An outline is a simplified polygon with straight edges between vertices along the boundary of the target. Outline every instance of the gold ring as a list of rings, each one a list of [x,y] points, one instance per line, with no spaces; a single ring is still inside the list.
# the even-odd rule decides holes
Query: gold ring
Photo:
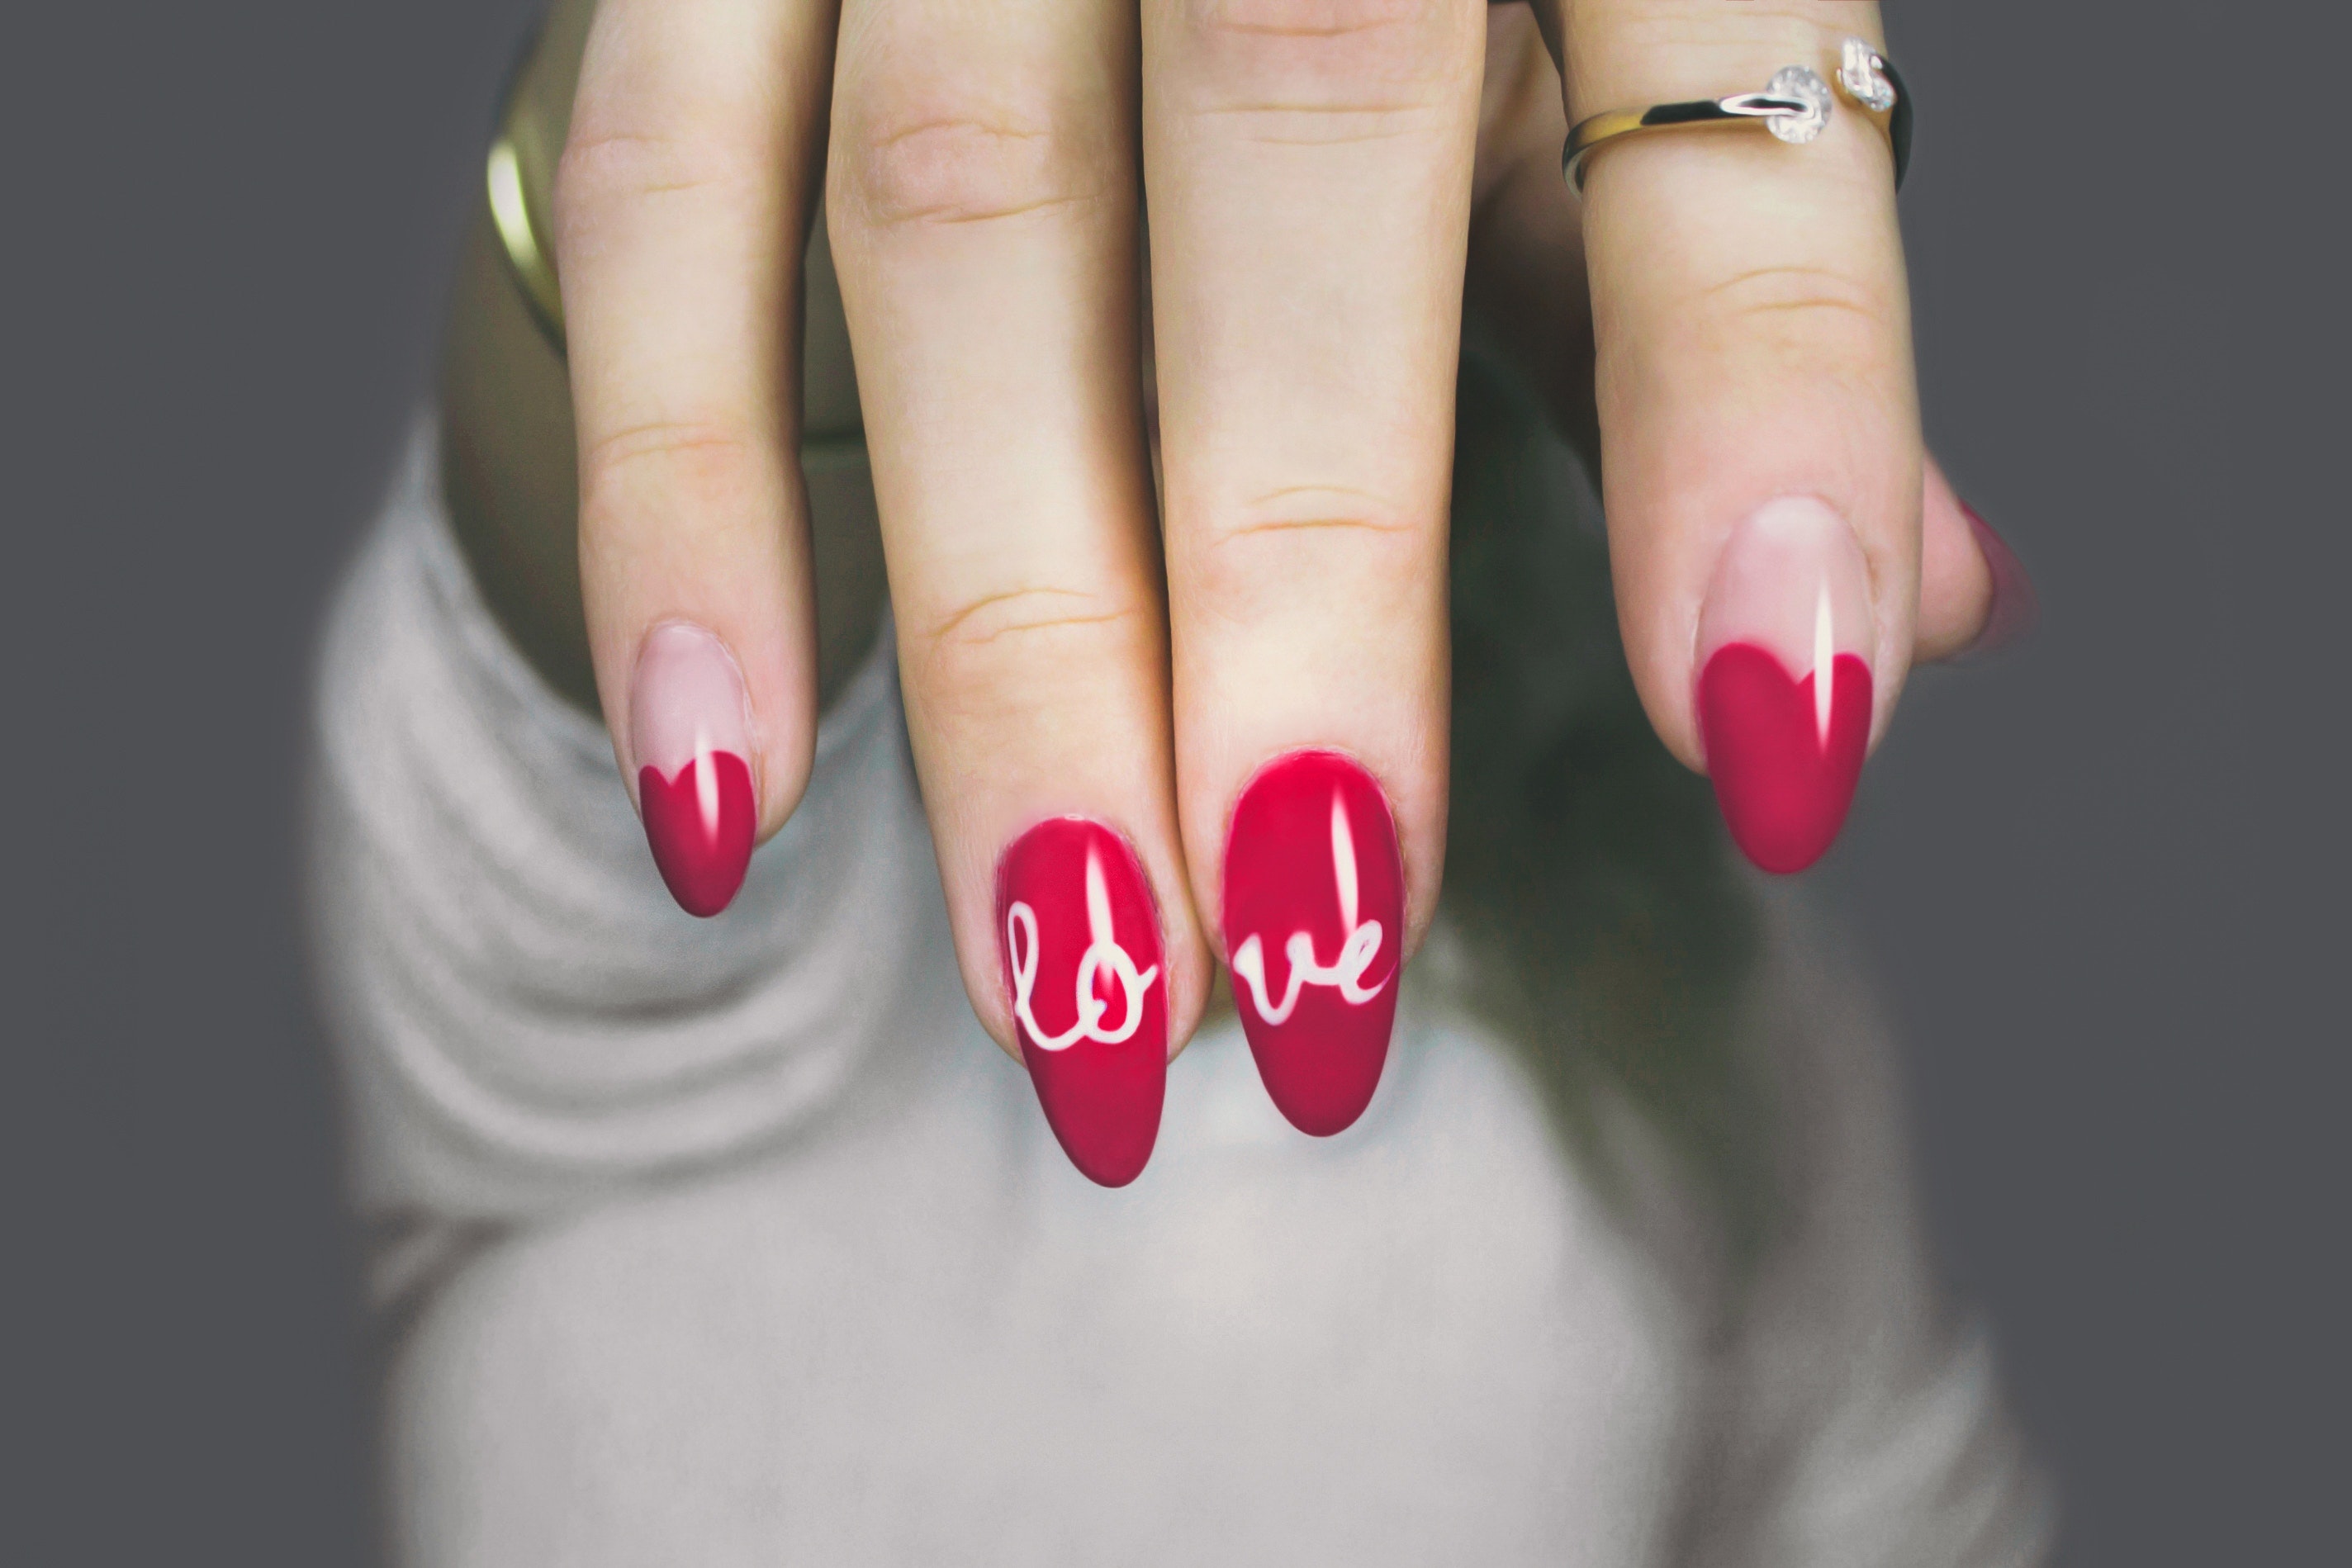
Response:
[[[1809,67],[1790,66],[1778,72],[1763,90],[1715,99],[1661,104],[1640,110],[1609,111],[1582,120],[1571,130],[1563,152],[1562,172],[1580,193],[1590,156],[1601,148],[1624,138],[1654,131],[1716,125],[1761,125],[1784,143],[1803,144],[1816,140],[1831,122],[1835,102],[1831,86]],[[1883,54],[1863,38],[1850,37],[1843,41],[1836,92],[1887,131],[1894,158],[1895,184],[1899,190],[1909,162],[1913,120],[1911,97],[1900,75]]]

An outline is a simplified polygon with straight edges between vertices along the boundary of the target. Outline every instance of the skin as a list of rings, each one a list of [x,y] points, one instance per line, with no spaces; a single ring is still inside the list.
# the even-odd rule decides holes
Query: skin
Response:
[[[493,612],[537,671],[564,697],[591,713],[599,709],[581,592],[577,443],[566,365],[534,319],[499,250],[486,204],[470,224],[456,277],[440,377],[445,490],[459,541]],[[827,703],[871,647],[887,598],[871,483],[861,463],[830,464],[809,476],[820,691]],[[516,84],[526,176],[535,193],[550,191],[568,129],[580,61],[597,0],[556,0]],[[829,255],[819,235],[807,264],[813,325],[802,393],[812,434],[842,444],[860,434],[857,387]]]
[[[886,556],[909,725],[969,992],[991,1032],[1016,1051],[999,978],[990,883],[1003,847],[1043,816],[1082,813],[1127,834],[1150,875],[1166,929],[1172,1050],[1192,1033],[1209,991],[1224,821],[1250,774],[1293,747],[1328,745],[1358,758],[1390,794],[1407,862],[1409,939],[1426,927],[1442,875],[1446,758],[1445,514],[1459,334],[1481,332],[1515,359],[1601,475],[1628,660],[1659,735],[1695,768],[1694,639],[1715,562],[1738,521],[1775,495],[1820,495],[1850,520],[1872,575],[1880,730],[1911,663],[1964,648],[1990,612],[1990,577],[1919,436],[1903,267],[1884,136],[1850,112],[1798,156],[1761,135],[1666,134],[1609,149],[1578,203],[1558,174],[1569,109],[1719,94],[1878,30],[1874,7],[1842,0],[1562,0],[1489,10],[1464,0],[842,1],[839,11],[801,0],[560,0],[520,91],[553,193],[571,355],[548,349],[478,222],[462,267],[443,382],[449,494],[460,537],[496,613],[551,684],[627,737],[630,670],[648,628],[683,618],[723,639],[749,685],[762,837],[783,824],[805,781],[816,716],[879,624]],[[856,429],[862,418],[872,470],[799,472],[801,434]]]

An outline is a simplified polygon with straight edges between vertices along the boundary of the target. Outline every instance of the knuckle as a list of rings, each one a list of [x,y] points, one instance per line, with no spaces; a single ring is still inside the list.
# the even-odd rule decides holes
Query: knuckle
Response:
[[[583,514],[599,515],[618,504],[622,497],[658,492],[667,507],[691,510],[737,507],[755,488],[761,458],[758,445],[744,429],[716,421],[648,420],[601,434],[583,449],[580,479]]]
[[[1227,621],[1246,623],[1286,615],[1301,608],[1338,601],[1369,602],[1381,596],[1381,586],[1407,579],[1422,568],[1431,530],[1360,494],[1343,492],[1290,492],[1248,507],[1202,532],[1187,584],[1192,601]]]
[[[1402,111],[1430,107],[1435,88],[1475,71],[1484,53],[1484,18],[1477,7],[1439,0],[1192,0],[1184,15],[1204,61],[1228,98],[1214,108],[1286,120],[1348,111]]]
[[[1026,585],[971,598],[947,607],[926,627],[924,645],[951,659],[975,651],[1113,633],[1138,613],[1135,607],[1082,589],[1052,585]]]
[[[1820,265],[1777,265],[1746,268],[1706,287],[1701,295],[1708,314],[1726,330],[1744,337],[1793,344],[1828,345],[1849,340],[1859,344],[1881,340],[1896,326],[1899,305],[1886,287],[1846,270]]]
[[[875,229],[992,222],[1081,206],[1100,199],[1110,185],[1104,138],[1080,136],[1070,112],[1050,102],[1020,104],[982,100],[964,89],[877,84],[874,96],[856,116],[844,159],[835,163],[836,179],[846,185],[847,206]]]
[[[1145,609],[1135,601],[1080,588],[1051,584],[1027,584],[946,604],[924,622],[916,645],[928,687],[958,695],[961,706],[1020,700],[1014,685],[1024,676],[1043,670],[1064,672],[1089,667],[1089,661],[1120,655],[1140,632]]]
[[[554,213],[560,244],[575,242],[618,214],[655,198],[703,192],[735,193],[758,177],[753,152],[716,134],[650,133],[629,131],[577,131],[568,139],[559,162],[554,192]]]
[[[1194,26],[1208,37],[1232,40],[1238,48],[1283,49],[1296,43],[1307,50],[1365,51],[1397,47],[1408,50],[1450,20],[1470,9],[1451,0],[1194,0],[1186,11]]]
[[[1610,21],[1622,38],[1621,58],[1629,61],[1699,57],[1718,58],[1727,66],[1752,65],[1756,57],[1806,58],[1836,43],[1853,29],[1835,17],[1826,17],[1808,0],[1745,0],[1736,6],[1674,5],[1628,7]]]

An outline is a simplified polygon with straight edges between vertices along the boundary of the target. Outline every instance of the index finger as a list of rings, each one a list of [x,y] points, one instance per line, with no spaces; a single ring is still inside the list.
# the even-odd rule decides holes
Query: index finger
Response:
[[[692,914],[714,915],[733,897],[756,838],[779,828],[801,795],[812,761],[817,702],[805,495],[798,465],[799,267],[814,195],[813,166],[828,101],[833,13],[828,5],[741,0],[679,5],[662,0],[604,0],[590,35],[557,186],[558,245],[580,456],[582,584],[592,659],[614,747],[668,887]]]

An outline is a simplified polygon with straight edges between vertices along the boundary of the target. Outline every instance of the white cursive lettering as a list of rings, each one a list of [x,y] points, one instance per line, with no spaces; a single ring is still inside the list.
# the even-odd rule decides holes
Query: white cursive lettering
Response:
[[[1110,1045],[1124,1043],[1140,1025],[1143,997],[1159,975],[1158,965],[1139,972],[1132,959],[1115,939],[1107,888],[1096,851],[1088,847],[1085,883],[1090,943],[1081,958],[1076,977],[1076,1023],[1060,1035],[1048,1035],[1037,1023],[1031,1008],[1040,948],[1037,919],[1030,904],[1015,901],[1008,909],[1006,940],[1013,968],[1015,1016],[1028,1032],[1029,1042],[1046,1051],[1064,1051],[1082,1038]],[[1095,981],[1106,970],[1117,980],[1124,994],[1123,1021],[1115,1029],[1105,1030],[1100,1023],[1109,1006],[1095,994]]]
[[[1360,1006],[1375,998],[1387,985],[1389,977],[1368,988],[1361,981],[1381,950],[1384,928],[1377,920],[1359,924],[1358,869],[1349,822],[1341,796],[1334,790],[1331,822],[1333,870],[1345,935],[1334,963],[1326,967],[1316,960],[1313,936],[1306,930],[1294,931],[1284,946],[1290,970],[1279,1006],[1268,1002],[1263,943],[1254,933],[1234,951],[1231,964],[1233,974],[1247,987],[1260,1017],[1269,1024],[1281,1025],[1292,1015],[1304,985],[1335,987],[1349,1004]]]

